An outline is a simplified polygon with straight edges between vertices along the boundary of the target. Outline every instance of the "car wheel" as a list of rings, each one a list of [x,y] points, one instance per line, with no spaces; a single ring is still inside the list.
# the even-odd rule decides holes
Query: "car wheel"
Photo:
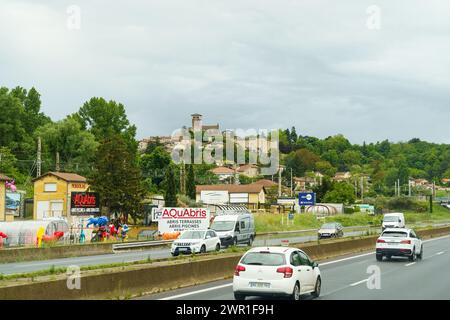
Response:
[[[245,300],[246,296],[241,294],[238,294],[234,293],[234,299],[237,300]]]
[[[422,244],[420,254],[418,255],[417,256],[418,259],[422,260],[423,258],[423,246]]]
[[[291,296],[291,300],[300,300],[300,286],[298,282],[297,282],[294,287],[293,292]]]
[[[376,260],[378,261],[382,261],[383,259],[383,255],[379,254],[376,254]]]
[[[247,245],[251,247],[253,243],[253,239],[252,235],[249,239],[248,243],[249,244]]]
[[[219,251],[220,251],[220,244],[216,244],[216,249],[214,250]]]
[[[412,261],[416,261],[417,256],[415,250],[416,252],[415,248],[415,246],[412,251],[412,253],[409,257],[409,260]]]
[[[206,251],[206,246],[204,245],[203,244],[200,250],[200,253],[205,253]]]
[[[391,260],[392,256],[390,255],[388,255],[387,258],[389,260]]]
[[[312,295],[314,298],[318,298],[320,296],[321,288],[321,280],[320,276],[319,276],[316,281],[314,292],[313,291]]]
[[[172,253],[173,258],[174,257],[178,256],[178,253],[174,253],[176,252]]]

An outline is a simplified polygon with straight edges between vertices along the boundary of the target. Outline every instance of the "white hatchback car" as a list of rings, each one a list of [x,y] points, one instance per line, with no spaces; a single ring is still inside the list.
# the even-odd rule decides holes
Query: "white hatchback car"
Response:
[[[243,300],[248,296],[282,296],[287,297],[293,300],[300,300],[300,295],[309,293],[316,297],[320,296],[321,284],[321,277],[318,264],[310,259],[302,250],[296,248],[282,247],[258,247],[250,250],[243,256],[236,267],[233,282],[233,289],[235,300]]]
[[[208,230],[187,230],[181,233],[178,239],[174,240],[171,247],[171,254],[174,256],[178,256],[179,254],[204,253],[210,251],[219,251],[221,247],[220,246],[220,239],[214,230]]]
[[[421,240],[412,229],[400,228],[388,228],[383,231],[376,243],[376,259],[381,262],[385,256],[389,259],[393,256],[399,256],[408,257],[410,261],[415,261],[417,258],[422,259],[423,255],[423,244]]]

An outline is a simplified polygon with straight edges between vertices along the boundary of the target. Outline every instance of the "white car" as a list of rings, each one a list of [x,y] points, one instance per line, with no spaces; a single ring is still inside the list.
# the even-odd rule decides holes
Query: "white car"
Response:
[[[250,250],[242,257],[235,269],[235,273],[233,279],[233,289],[235,300],[243,300],[248,296],[280,296],[287,297],[293,300],[300,300],[300,295],[309,293],[316,297],[320,296],[321,284],[321,279],[320,270],[318,264],[310,259],[302,250],[296,248],[282,247],[258,247]]]
[[[204,253],[210,251],[219,251],[221,247],[220,244],[220,239],[214,230],[208,230],[187,230],[181,233],[178,239],[174,240],[171,247],[171,254],[174,256],[178,256],[181,252],[181,254]]]
[[[417,258],[422,259],[423,255],[423,244],[421,240],[412,229],[400,228],[388,228],[390,229],[385,229],[377,240],[376,245],[376,259],[381,262],[385,256],[389,259],[393,256],[399,256],[408,257],[410,261],[415,261]]]

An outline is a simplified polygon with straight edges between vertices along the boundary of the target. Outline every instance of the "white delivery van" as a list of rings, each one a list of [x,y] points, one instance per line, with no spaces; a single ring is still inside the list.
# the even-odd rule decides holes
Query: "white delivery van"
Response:
[[[404,214],[402,213],[388,213],[384,215],[384,216],[382,224],[382,228],[383,230],[387,228],[405,228],[405,221]]]
[[[213,222],[210,227],[210,229],[214,230],[218,235],[220,239],[222,247],[226,247],[232,245],[236,245],[242,243],[247,244],[251,246],[255,237],[255,231],[254,218],[251,213],[239,213],[237,214],[229,214],[219,215],[215,217]]]

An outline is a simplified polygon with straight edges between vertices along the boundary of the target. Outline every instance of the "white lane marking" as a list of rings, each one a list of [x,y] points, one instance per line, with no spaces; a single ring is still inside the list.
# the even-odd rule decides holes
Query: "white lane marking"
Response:
[[[364,283],[368,281],[368,278],[363,280],[350,284],[351,287],[356,286],[360,284]]]
[[[412,263],[405,264],[406,267],[416,264],[416,262],[412,262]]]
[[[441,236],[443,237],[434,238],[422,241],[424,243],[430,242],[438,240],[447,239],[445,238],[450,238],[450,236]]]
[[[445,252],[443,251],[436,253],[436,255],[441,255]]]
[[[232,286],[232,283],[228,283],[230,284],[222,285],[218,286],[200,290],[178,295],[167,297],[159,300],[169,300],[183,297],[199,293],[205,292],[212,291],[230,286]],[[365,256],[374,255],[374,252],[370,252],[368,253],[362,254],[345,258],[328,262],[322,263],[319,264],[319,267],[322,266],[350,260]],[[427,242],[448,238],[450,238],[450,236],[445,236],[443,237],[430,239],[422,242]],[[355,286],[361,283],[365,282],[369,279],[366,279],[352,284],[349,286]]]
[[[341,259],[323,263],[319,263],[319,267],[322,266],[336,263],[353,259],[365,256],[373,255],[376,253],[372,252],[370,252],[368,253],[362,254]]]
[[[158,300],[170,300],[180,298],[191,295],[202,293],[215,290],[218,289],[225,288],[233,285],[231,284],[233,283],[228,283],[228,284],[217,286],[200,290],[189,292],[182,294],[177,295],[164,298]]]

